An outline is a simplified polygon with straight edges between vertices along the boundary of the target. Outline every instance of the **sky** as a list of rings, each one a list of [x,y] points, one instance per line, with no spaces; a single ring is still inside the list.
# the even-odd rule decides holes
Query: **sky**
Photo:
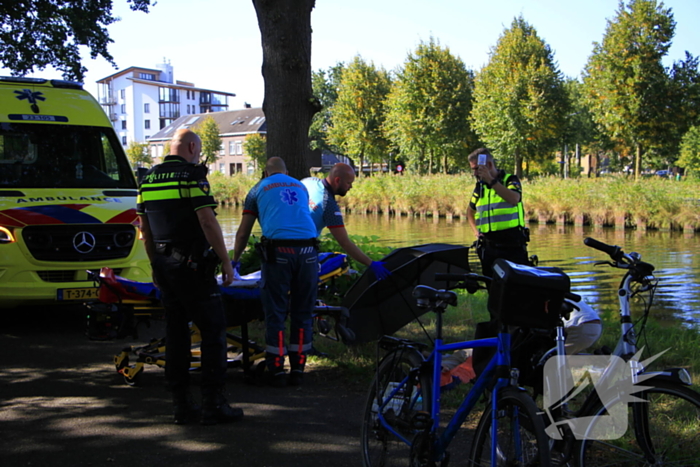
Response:
[[[488,63],[489,53],[505,29],[509,28],[514,18],[521,15],[552,49],[560,70],[565,76],[579,77],[593,49],[593,43],[602,41],[607,21],[614,19],[619,0],[317,0],[311,15],[312,32],[312,70],[326,69],[340,62],[348,63],[357,55],[391,72],[400,67],[419,44],[433,38],[461,59],[469,69],[477,71]],[[92,60],[86,52],[84,64],[88,69],[84,87],[96,96],[98,80],[131,66],[154,68],[165,60],[173,66],[175,79],[193,83],[198,87],[237,94],[228,101],[230,110],[242,108],[245,102],[259,108],[264,99],[264,84],[261,74],[262,54],[260,35],[252,0],[159,0],[148,14],[130,11],[126,0],[114,0],[114,15],[122,19],[108,28],[113,42],[109,48],[119,70],[102,58]],[[665,66],[684,58],[686,50],[696,56],[700,54],[700,0],[665,0],[664,6],[672,9],[676,23],[676,32]],[[60,73],[48,69],[34,72],[30,76],[61,78]],[[8,71],[0,68],[0,75],[9,75]]]

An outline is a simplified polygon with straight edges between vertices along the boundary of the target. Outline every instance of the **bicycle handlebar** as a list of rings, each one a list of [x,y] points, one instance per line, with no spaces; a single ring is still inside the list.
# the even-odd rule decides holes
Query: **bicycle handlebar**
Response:
[[[585,245],[603,252],[609,255],[615,261],[619,260],[622,252],[622,250],[619,246],[606,244],[590,237],[588,237],[583,240]]]

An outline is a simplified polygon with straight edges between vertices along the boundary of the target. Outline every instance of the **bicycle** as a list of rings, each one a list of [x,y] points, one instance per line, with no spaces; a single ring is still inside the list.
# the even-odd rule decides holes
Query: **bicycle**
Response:
[[[518,386],[518,370],[510,366],[510,336],[507,325],[517,324],[504,314],[497,337],[444,344],[442,332],[442,316],[448,306],[457,305],[457,296],[451,289],[462,288],[472,293],[485,288],[490,278],[473,274],[436,274],[436,280],[448,282],[448,287],[440,291],[420,284],[412,292],[419,305],[436,313],[435,337],[431,351],[428,345],[388,336],[381,337],[377,345],[388,352],[379,363],[368,396],[364,413],[361,438],[364,466],[369,467],[400,465],[423,466],[446,466],[450,458],[449,448],[458,431],[481,397],[487,393],[490,399],[478,423],[470,449],[457,454],[468,458],[468,466],[550,466],[549,440],[545,432],[542,418],[534,402],[527,392]],[[445,427],[441,429],[440,416],[441,406],[440,381],[442,353],[462,349],[474,349],[496,347],[496,352]],[[557,291],[553,300],[563,301],[564,291]],[[449,288],[449,281],[462,281]],[[570,285],[566,276],[566,289]]]
[[[616,395],[603,401],[597,391],[590,392],[577,410],[569,411],[569,407],[565,402],[556,410],[548,411],[549,418],[554,424],[547,427],[548,432],[558,431],[561,440],[553,442],[552,451],[559,465],[565,465],[573,459],[575,465],[582,467],[666,465],[671,466],[700,465],[700,394],[690,388],[691,379],[686,369],[671,368],[660,371],[645,371],[644,364],[651,361],[639,361],[637,344],[643,335],[658,281],[653,274],[654,266],[642,261],[640,254],[634,252],[627,254],[618,246],[609,245],[587,237],[583,244],[610,255],[611,261],[596,262],[625,271],[618,290],[621,332],[616,348],[610,354],[623,360],[610,359],[610,364],[603,369],[597,386],[610,388]],[[544,355],[536,366],[540,367],[553,355],[564,355],[564,337],[563,322],[556,329],[556,346]],[[615,387],[614,374],[620,369],[613,364],[618,361],[627,362],[623,370],[628,372],[632,384],[637,387],[623,388]],[[644,305],[641,319],[633,324],[630,301],[635,297],[643,298]],[[622,409],[621,423],[611,426],[610,414],[619,414]],[[591,420],[576,428],[570,422],[576,420]],[[615,439],[603,439],[602,434]]]

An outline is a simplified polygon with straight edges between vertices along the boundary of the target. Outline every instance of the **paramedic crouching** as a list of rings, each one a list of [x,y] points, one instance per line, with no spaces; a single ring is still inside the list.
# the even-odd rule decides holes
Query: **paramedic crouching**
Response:
[[[472,171],[478,181],[472,194],[467,213],[469,223],[478,239],[477,252],[481,262],[483,275],[492,277],[492,264],[496,259],[501,258],[523,265],[529,264],[527,251],[528,231],[525,227],[524,212],[522,201],[522,188],[518,177],[497,169],[494,158],[486,148],[480,148],[471,153],[468,158]]]
[[[202,426],[234,421],[243,417],[243,410],[229,406],[224,396],[225,373],[227,367],[226,318],[215,276],[215,268],[221,262],[224,285],[229,285],[233,279],[233,270],[228,258],[227,251],[214,210],[216,203],[210,193],[206,167],[198,164],[201,148],[201,139],[190,130],[178,130],[171,143],[171,154],[145,174],[139,191],[137,210],[140,217],[147,252],[152,265],[154,282],[161,291],[166,314],[166,361],[165,372],[167,383],[173,394],[174,420],[176,424],[188,423],[199,417]],[[190,320],[197,325],[201,333],[201,379],[202,407],[195,402],[189,390],[189,376],[191,357]]]

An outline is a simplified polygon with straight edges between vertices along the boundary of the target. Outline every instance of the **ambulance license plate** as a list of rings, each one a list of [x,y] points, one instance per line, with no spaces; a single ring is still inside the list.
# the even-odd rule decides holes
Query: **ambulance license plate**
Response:
[[[99,293],[99,288],[76,288],[72,289],[57,289],[57,300],[61,301],[72,300],[77,300],[98,299]]]

